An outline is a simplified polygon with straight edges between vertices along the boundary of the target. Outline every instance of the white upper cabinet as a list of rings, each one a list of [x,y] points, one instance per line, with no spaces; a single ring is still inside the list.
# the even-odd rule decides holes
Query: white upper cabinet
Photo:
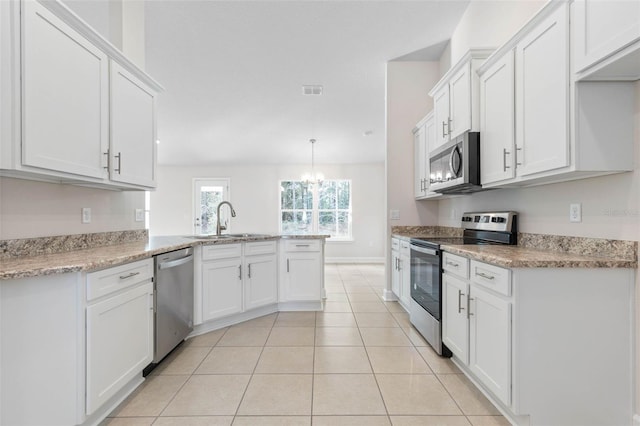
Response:
[[[636,0],[575,0],[572,5],[572,17],[574,48],[573,56],[574,62],[574,72],[581,73],[588,79],[615,80],[635,80],[640,79],[640,2]],[[593,73],[588,69],[594,65]]]
[[[525,36],[516,46],[516,155],[520,174],[525,175],[567,166],[569,162],[568,113],[569,100],[568,35],[568,16],[566,7],[560,7],[551,15],[542,21]]]
[[[24,28],[22,44],[22,124],[22,165],[100,179],[106,177],[106,171],[103,166],[108,140],[108,58],[105,54],[39,3],[28,1],[23,3],[24,11],[23,16]]]
[[[156,142],[156,94],[163,89],[60,1],[5,1],[0,8],[0,92],[2,96],[0,102],[0,175],[64,183],[85,184],[113,189],[149,189],[155,187]]]
[[[133,75],[118,64],[111,62],[111,127],[110,172],[111,180],[125,183],[151,187],[155,187],[156,145],[156,93]]]
[[[435,145],[436,133],[434,115],[433,110],[419,122],[413,130],[414,136],[414,195],[416,199],[423,199],[437,197],[442,195],[429,190],[430,182],[430,172],[429,153]]]
[[[450,69],[434,87],[429,94],[433,98],[434,110],[435,144],[430,149],[435,149],[467,131],[471,130],[475,131],[479,130],[479,85],[476,70],[490,54],[492,50],[472,49],[455,65]]]
[[[506,43],[498,49],[478,69],[480,89],[481,181],[484,187],[526,186],[565,181],[633,170],[633,123],[634,99],[633,82],[576,81],[571,75],[570,62],[572,48],[570,35],[569,4],[565,2],[549,2]]]
[[[500,181],[514,177],[515,165],[515,110],[514,56],[513,51],[509,51],[486,71],[480,78],[480,131],[482,143],[480,147],[482,163],[481,172],[481,183],[486,184]]]

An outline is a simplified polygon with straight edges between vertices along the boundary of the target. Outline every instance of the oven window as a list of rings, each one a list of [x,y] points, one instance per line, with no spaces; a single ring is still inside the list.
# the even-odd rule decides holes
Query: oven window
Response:
[[[423,253],[418,250],[411,249],[411,297],[429,313],[436,319],[440,321],[440,300],[441,294],[440,271],[440,257],[438,254],[434,255]]]

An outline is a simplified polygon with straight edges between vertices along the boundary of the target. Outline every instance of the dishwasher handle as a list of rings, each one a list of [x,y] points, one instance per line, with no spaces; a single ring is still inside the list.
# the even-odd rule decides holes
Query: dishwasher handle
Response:
[[[188,256],[174,260],[166,262],[159,263],[158,265],[158,269],[163,270],[163,269],[167,269],[179,266],[187,263],[192,261],[193,259],[193,255],[188,255]]]

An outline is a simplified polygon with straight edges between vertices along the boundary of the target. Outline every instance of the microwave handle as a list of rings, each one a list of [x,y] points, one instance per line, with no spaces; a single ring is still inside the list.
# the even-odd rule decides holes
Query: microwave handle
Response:
[[[455,146],[452,150],[449,159],[449,167],[450,171],[454,177],[458,177],[458,173],[459,174],[462,161],[461,162],[460,154],[458,146]],[[459,161],[458,162],[458,166],[457,171],[454,165],[454,157],[457,156]]]

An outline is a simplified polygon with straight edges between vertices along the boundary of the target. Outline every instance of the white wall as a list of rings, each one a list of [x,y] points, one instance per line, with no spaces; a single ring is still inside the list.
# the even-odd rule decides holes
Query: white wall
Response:
[[[279,180],[299,179],[302,173],[309,170],[309,165],[213,165],[209,167],[160,166],[158,171],[159,181],[158,190],[151,194],[150,231],[151,235],[188,235],[193,233],[193,178],[230,178],[230,200],[238,215],[230,220],[232,232],[278,233],[279,216]],[[333,242],[329,239],[326,246],[326,258],[353,258],[382,260],[385,251],[384,192],[384,163],[374,164],[316,165],[316,169],[323,172],[327,179],[352,179],[353,242]]]
[[[452,36],[450,44],[450,64],[455,64],[471,48],[497,48],[505,42],[531,18],[547,1],[543,0],[516,0],[512,1],[496,0],[472,0],[463,15]]]
[[[144,229],[144,222],[135,222],[135,208],[144,208],[144,191],[128,191],[124,192],[80,187],[68,185],[45,183],[20,179],[0,178],[0,240],[74,234],[140,229]],[[82,207],[89,207],[93,210],[91,224],[81,224],[81,211]]]
[[[387,121],[386,171],[387,213],[391,210],[400,210],[400,220],[388,220],[388,231],[391,226],[425,224],[435,224],[437,220],[437,204],[428,201],[414,202],[414,146],[412,130],[415,126],[433,107],[432,99],[427,94],[440,77],[439,62],[418,61],[414,62],[401,61],[387,63],[386,111]]]

